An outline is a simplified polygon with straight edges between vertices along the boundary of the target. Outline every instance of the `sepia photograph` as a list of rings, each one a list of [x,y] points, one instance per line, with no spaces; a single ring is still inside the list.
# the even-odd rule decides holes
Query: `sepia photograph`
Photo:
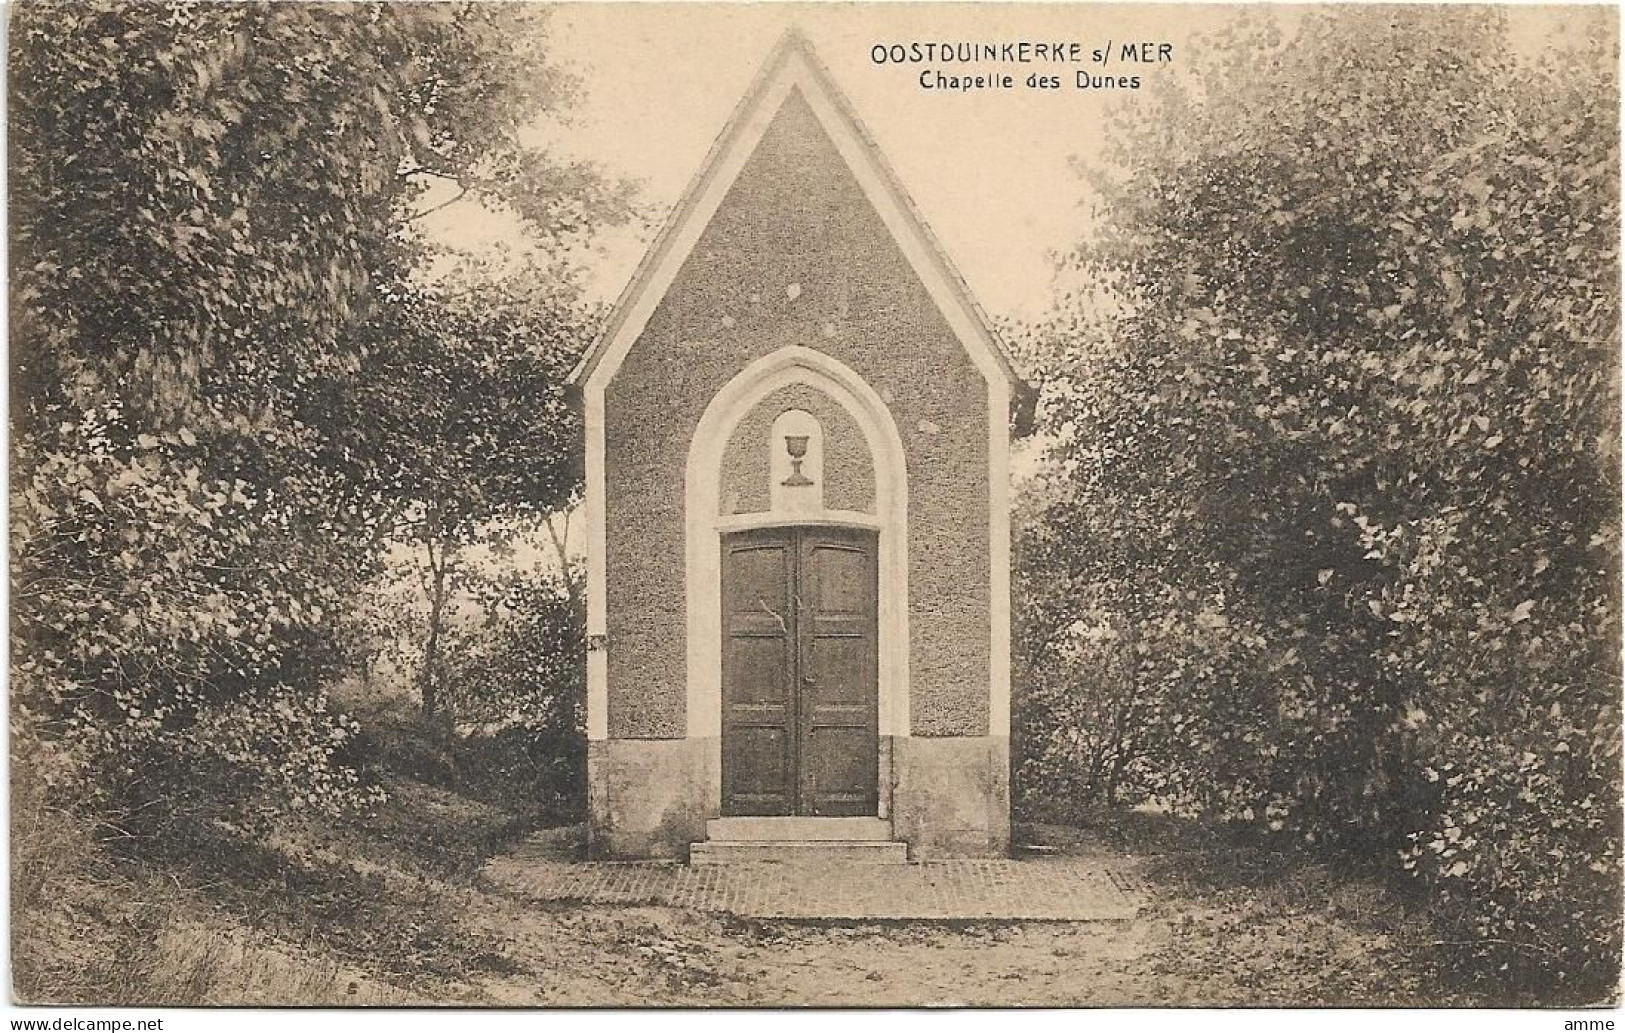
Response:
[[[1622,899],[1619,7],[1417,4],[198,2],[191,0],[14,0],[5,10],[9,387],[9,1011],[60,1023],[68,1008],[119,1008],[156,1031],[149,1009],[1510,1009],[1614,1009],[1620,1006]]]

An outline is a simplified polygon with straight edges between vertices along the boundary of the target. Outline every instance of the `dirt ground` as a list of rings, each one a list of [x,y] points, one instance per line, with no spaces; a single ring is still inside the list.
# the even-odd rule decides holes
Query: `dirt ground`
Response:
[[[449,984],[434,999],[470,1004],[582,1006],[625,1005],[775,1006],[1132,1005],[1272,1005],[1440,1003],[1394,967],[1388,942],[1314,921],[1242,930],[1221,911],[1195,916],[1153,915],[1126,922],[836,925],[751,921],[666,908],[589,906],[543,912],[488,898],[473,901],[467,918],[491,943],[484,972],[465,982]],[[1317,943],[1300,935],[1305,924],[1319,935]]]
[[[1133,920],[1090,922],[893,922],[856,924],[748,919],[665,907],[535,903],[513,897],[476,879],[473,887],[449,890],[468,941],[480,944],[467,975],[416,990],[370,988],[366,995],[472,1005],[535,1006],[953,1006],[957,1005],[1152,1006],[1447,1004],[1453,999],[1429,983],[1403,943],[1404,929],[1389,918],[1394,912],[1375,889],[1334,883],[1327,874],[1310,871],[1283,880],[1237,862],[1205,875],[1184,851],[1140,856],[1113,855],[1113,864],[1128,864],[1143,882],[1142,913]],[[1101,854],[1101,844],[1068,829],[1040,830],[1067,853]]]

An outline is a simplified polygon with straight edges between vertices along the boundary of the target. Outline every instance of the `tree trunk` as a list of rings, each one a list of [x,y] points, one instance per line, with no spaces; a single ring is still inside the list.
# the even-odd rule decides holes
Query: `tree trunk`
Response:
[[[425,582],[430,606],[428,626],[419,681],[423,714],[427,718],[436,718],[440,709],[440,643],[445,610],[448,560],[446,546],[440,542],[437,555],[437,522],[432,522],[425,542],[429,572]]]
[[[1101,788],[1103,801],[1109,807],[1115,807],[1123,773],[1130,758],[1136,730],[1131,725],[1135,717],[1136,689],[1134,684],[1133,667],[1128,663],[1114,662],[1107,665],[1105,676],[1116,683],[1113,687],[1118,695],[1112,711],[1110,756],[1107,764],[1104,784]],[[1135,637],[1131,631],[1123,637],[1129,645],[1127,655],[1133,657],[1132,645]]]
[[[571,567],[568,551],[568,541],[570,525],[570,512],[566,510],[557,513],[549,513],[544,522],[555,550],[555,554],[560,567],[560,575],[563,580],[572,611],[579,605],[583,588]],[[555,523],[555,517],[561,518],[562,530]]]

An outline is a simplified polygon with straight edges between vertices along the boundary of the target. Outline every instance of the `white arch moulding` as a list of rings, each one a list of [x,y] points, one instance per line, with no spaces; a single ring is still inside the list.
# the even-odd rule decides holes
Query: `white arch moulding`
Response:
[[[795,522],[846,523],[877,528],[879,593],[877,602],[878,720],[880,737],[909,735],[908,654],[907,498],[906,467],[902,439],[883,400],[857,373],[829,356],[804,346],[788,346],[750,363],[713,397],[695,429],[685,469],[686,590],[687,604],[687,737],[714,740],[718,754],[715,772],[720,773],[721,725],[721,533],[740,523],[718,515],[722,457],[737,424],[764,398],[783,387],[798,383],[819,391],[841,406],[859,427],[871,455],[875,482],[875,515],[826,511],[822,516],[794,517]],[[713,787],[713,805],[720,802],[720,780]],[[884,772],[878,771],[885,800]]]

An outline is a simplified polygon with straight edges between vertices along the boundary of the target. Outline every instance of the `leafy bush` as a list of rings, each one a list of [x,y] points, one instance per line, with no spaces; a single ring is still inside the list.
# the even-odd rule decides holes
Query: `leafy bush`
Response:
[[[13,497],[13,555],[14,691],[46,721],[42,728],[74,758],[80,786],[75,794],[131,835],[146,835],[177,820],[228,816],[241,823],[285,806],[332,811],[369,798],[354,774],[336,762],[355,732],[354,723],[329,711],[316,686],[341,663],[326,630],[327,613],[339,606],[342,582],[320,567],[321,540],[289,537],[302,503],[290,493],[206,475],[207,446],[186,429],[164,437],[132,433],[116,406],[63,422],[43,454],[25,453],[27,474]]]
[[[1401,856],[1404,867],[1422,881],[1438,904],[1447,934],[1443,944],[1458,963],[1490,980],[1553,981],[1588,987],[1606,986],[1618,977],[1621,913],[1618,863],[1620,731],[1616,709],[1606,704],[1571,715],[1558,700],[1547,709],[1524,698],[1492,715],[1476,707],[1454,708],[1434,725],[1421,775],[1435,795]]]
[[[1137,797],[1138,784],[1128,776],[1146,745],[1143,738],[1145,695],[1135,682],[1131,655],[1117,629],[1079,619],[1044,641],[1034,643],[1035,655],[1019,657],[1020,670],[1013,702],[1013,806],[1023,819],[1075,822],[1099,805],[1127,802]]]
[[[1617,975],[1619,960],[1618,266],[1617,87],[1605,54],[1571,54],[1545,65],[1513,57],[1497,19],[1436,11],[1330,12],[1307,15],[1287,46],[1270,18],[1198,51],[1206,92],[1167,88],[1126,108],[1110,134],[1115,165],[1095,171],[1105,218],[1063,271],[1080,289],[1031,344],[1046,385],[1040,424],[1052,448],[1035,503],[1042,513],[1022,551],[1026,656],[1061,655],[1077,621],[1135,628],[1132,791],[1409,873],[1437,908],[1458,972],[1505,989],[1571,998]]]
[[[585,610],[581,598],[558,574],[512,568],[475,582],[473,594],[482,614],[478,622],[454,635],[447,651],[449,709],[469,731],[458,751],[459,788],[479,798],[527,798],[545,805],[561,816],[581,816],[585,807]]]
[[[410,635],[422,654],[414,663],[423,710],[433,716],[440,709],[447,672],[441,648],[467,554],[485,548],[505,551],[515,535],[567,508],[581,489],[580,421],[565,397],[564,381],[591,337],[594,311],[581,300],[579,288],[556,263],[466,262],[448,271],[432,289],[416,286],[391,291],[389,308],[367,330],[367,356],[344,384],[345,413],[335,431],[366,459],[368,483],[375,487],[386,518],[382,535],[395,546],[411,548],[427,602],[423,635]]]

